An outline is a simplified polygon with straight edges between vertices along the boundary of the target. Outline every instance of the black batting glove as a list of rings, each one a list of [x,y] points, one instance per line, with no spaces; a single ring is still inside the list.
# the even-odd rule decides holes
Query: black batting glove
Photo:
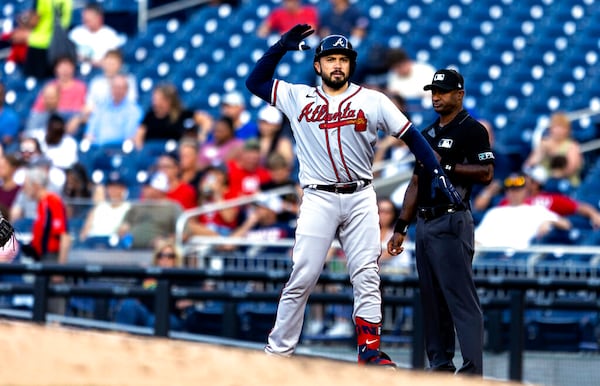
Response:
[[[4,246],[10,239],[14,237],[14,230],[12,226],[6,219],[2,218],[0,218],[0,247],[4,247]]]
[[[431,188],[432,198],[434,198],[439,191],[445,195],[451,203],[458,206],[462,204],[462,198],[448,178],[441,170],[435,168],[434,173],[432,180]]]
[[[278,44],[287,51],[296,51],[298,50],[303,51],[311,49],[303,40],[315,32],[310,25],[306,24],[298,24],[287,32],[283,34],[277,44]]]

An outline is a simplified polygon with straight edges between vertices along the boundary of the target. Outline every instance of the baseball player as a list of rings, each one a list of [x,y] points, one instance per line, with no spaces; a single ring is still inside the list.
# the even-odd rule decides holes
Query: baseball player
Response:
[[[463,76],[454,70],[442,69],[435,73],[431,84],[425,85],[424,90],[431,90],[432,105],[439,118],[422,132],[440,158],[440,162],[464,199],[462,203],[456,204],[443,197],[431,195],[427,172],[417,165],[404,197],[402,209],[395,227],[394,234],[387,244],[388,252],[393,255],[401,254],[407,224],[417,215],[415,244],[416,258],[424,317],[426,349],[431,370],[454,372],[455,330],[459,341],[464,364],[457,372],[482,375],[483,317],[474,283],[471,265],[474,253],[474,224],[469,205],[470,196],[473,184],[488,184],[492,181],[494,172],[494,158],[486,129],[463,109],[464,81]]]
[[[281,110],[290,120],[297,147],[299,166],[299,181],[304,191],[296,229],[292,271],[280,298],[275,324],[269,336],[265,352],[285,356],[291,356],[299,341],[308,297],[314,288],[324,265],[327,252],[334,238],[338,238],[347,257],[348,270],[354,293],[353,316],[357,331],[359,363],[387,366],[396,366],[380,349],[380,339],[382,315],[378,258],[381,252],[376,195],[372,185],[372,163],[378,130],[404,140],[429,173],[433,191],[454,202],[461,202],[460,196],[448,181],[430,147],[421,135],[385,95],[348,82],[356,66],[357,54],[346,37],[333,34],[322,39],[315,51],[313,67],[322,80],[322,86],[291,84],[273,77],[277,64],[287,51],[308,49],[303,40],[314,32],[309,25],[299,24],[284,34],[278,42],[269,48],[249,75],[246,84],[251,92]]]

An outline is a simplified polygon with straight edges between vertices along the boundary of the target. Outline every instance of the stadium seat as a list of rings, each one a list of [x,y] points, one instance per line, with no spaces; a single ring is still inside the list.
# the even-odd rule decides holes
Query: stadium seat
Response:
[[[274,325],[277,307],[277,304],[268,304],[260,303],[258,304],[250,304],[245,307],[240,305],[239,316],[239,333],[238,337],[243,340],[258,342],[267,342],[268,335]]]
[[[529,324],[528,329],[526,343],[526,348],[534,350],[556,351],[573,352],[579,351],[579,345],[581,338],[581,332],[580,323],[578,319],[574,317],[541,317],[535,319]]]

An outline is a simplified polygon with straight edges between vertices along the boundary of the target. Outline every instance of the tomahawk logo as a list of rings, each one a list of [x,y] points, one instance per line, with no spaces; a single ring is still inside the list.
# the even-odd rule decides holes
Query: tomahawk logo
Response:
[[[342,37],[341,37],[332,45],[335,47],[339,46],[342,47],[346,47],[346,39],[345,39]]]
[[[441,73],[439,74],[435,74],[434,77],[434,79],[432,80],[437,81],[443,81],[445,77],[445,74]]]

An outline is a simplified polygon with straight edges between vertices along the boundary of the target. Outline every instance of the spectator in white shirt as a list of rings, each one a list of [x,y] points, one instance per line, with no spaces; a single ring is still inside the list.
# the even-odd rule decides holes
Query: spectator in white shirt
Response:
[[[53,166],[63,169],[69,168],[78,161],[78,145],[76,140],[65,132],[65,121],[59,114],[52,114],[48,120],[47,127],[45,133],[37,137],[42,151],[47,157],[51,159]]]
[[[526,187],[526,175],[514,174],[506,178],[504,182],[504,187],[508,204],[495,207],[487,211],[475,231],[475,239],[476,245],[488,247],[496,247],[520,249],[526,248],[535,240],[545,235],[554,227],[560,229],[567,230],[571,228],[570,222],[545,207],[538,205],[530,205],[524,202],[528,195]]]
[[[90,81],[87,91],[85,105],[81,112],[68,121],[67,126],[67,132],[72,135],[77,136],[88,120],[95,108],[110,103],[112,99],[111,90],[111,81],[118,75],[125,75],[128,85],[126,100],[136,103],[138,99],[138,87],[135,75],[127,73],[123,70],[123,56],[120,50],[116,49],[111,49],[106,54],[101,62],[102,73],[94,76]]]
[[[77,26],[72,29],[69,34],[69,38],[75,43],[80,61],[88,61],[95,66],[99,66],[102,59],[109,50],[117,48],[124,43],[124,39],[112,28],[104,24],[104,13],[102,7],[98,4],[92,3],[86,5],[82,13],[82,25]]]
[[[400,48],[390,49],[387,54],[387,60],[389,68],[387,83],[387,91],[397,94],[407,100],[430,98],[430,94],[426,91],[424,91],[423,86],[429,83],[433,77],[436,71],[434,67],[427,63],[414,61],[404,50]]]
[[[138,91],[137,80],[133,74],[126,73],[123,69],[123,54],[117,49],[112,49],[107,51],[101,62],[102,74],[97,75],[92,78],[89,84],[88,91],[86,98],[86,108],[91,111],[94,107],[111,100],[110,84],[111,80],[118,74],[124,74],[127,78],[129,86],[128,89],[127,99],[133,102],[137,102],[138,96]]]

